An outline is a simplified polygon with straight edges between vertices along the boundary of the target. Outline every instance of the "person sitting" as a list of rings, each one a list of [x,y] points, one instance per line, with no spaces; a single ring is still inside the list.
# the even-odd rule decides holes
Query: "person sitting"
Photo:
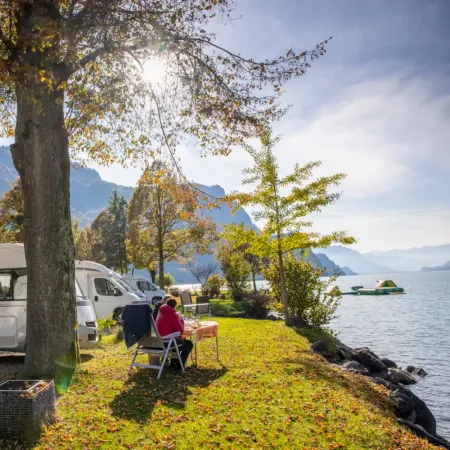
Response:
[[[182,334],[184,330],[184,320],[180,313],[176,312],[177,301],[173,297],[165,301],[167,302],[159,308],[156,320],[156,326],[160,335],[165,336],[175,332],[179,332]],[[180,337],[176,338],[177,344],[181,344],[181,357],[184,368],[185,367],[189,355],[193,348],[193,343],[189,340]],[[177,366],[175,363],[175,368],[182,369]]]

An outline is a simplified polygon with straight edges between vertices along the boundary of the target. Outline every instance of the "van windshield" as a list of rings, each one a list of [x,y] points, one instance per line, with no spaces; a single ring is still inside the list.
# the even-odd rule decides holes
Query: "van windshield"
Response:
[[[115,281],[122,287],[127,291],[129,292],[133,292],[134,290],[127,282],[122,279],[116,278],[115,277]]]
[[[76,296],[79,297],[84,297],[84,296],[77,281],[75,281]]]
[[[0,270],[0,301],[20,301],[27,300],[27,271],[26,267],[21,269],[4,269]]]

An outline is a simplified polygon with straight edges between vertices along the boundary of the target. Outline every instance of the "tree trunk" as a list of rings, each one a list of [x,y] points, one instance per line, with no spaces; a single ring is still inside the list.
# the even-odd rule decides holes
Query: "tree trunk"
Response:
[[[164,290],[164,258],[162,252],[160,252],[159,259],[159,288],[163,290]]]
[[[253,290],[254,294],[258,293],[257,292],[256,283],[256,274],[254,270],[253,265],[252,266],[252,274]]]
[[[283,305],[283,311],[285,318],[285,324],[287,325],[289,324],[289,320],[288,301],[285,280],[284,266],[282,252],[280,247],[279,245],[278,254],[279,269],[280,279],[280,283],[281,293]]]
[[[50,92],[28,80],[27,87],[17,87],[17,103],[16,142],[11,148],[14,164],[20,175],[24,204],[24,243],[28,271],[27,306],[27,336],[25,369],[28,374],[34,376],[55,376],[57,385],[68,385],[78,357],[77,321],[75,287],[74,249],[70,212],[70,164],[67,133],[64,125],[63,96],[62,91]]]

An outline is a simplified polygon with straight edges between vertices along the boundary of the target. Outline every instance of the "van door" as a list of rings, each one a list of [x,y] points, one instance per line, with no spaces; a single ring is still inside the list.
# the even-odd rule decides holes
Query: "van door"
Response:
[[[13,270],[0,270],[0,351],[25,352],[26,334],[26,317],[27,295],[27,278],[26,269],[17,269]]]
[[[109,279],[98,276],[92,276],[92,286],[94,299],[93,305],[96,312],[97,318],[104,318],[109,316],[114,313],[115,309],[121,306],[120,297],[115,295],[117,291],[115,286]]]

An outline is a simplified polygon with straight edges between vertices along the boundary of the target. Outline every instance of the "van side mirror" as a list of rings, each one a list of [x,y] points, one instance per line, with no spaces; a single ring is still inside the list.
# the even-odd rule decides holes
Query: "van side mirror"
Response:
[[[114,288],[114,296],[121,296],[122,294],[122,293],[118,288]]]

